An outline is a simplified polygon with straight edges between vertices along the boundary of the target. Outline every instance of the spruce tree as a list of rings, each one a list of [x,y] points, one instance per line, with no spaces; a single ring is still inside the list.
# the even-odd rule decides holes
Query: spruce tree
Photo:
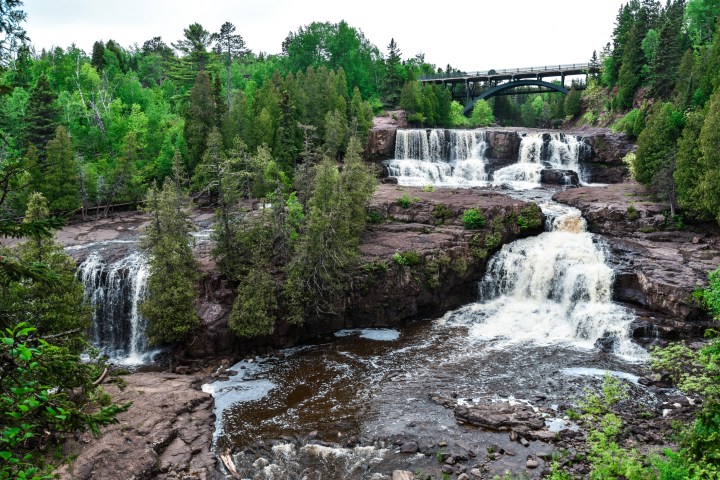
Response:
[[[91,65],[99,72],[103,70],[104,64],[105,45],[100,41],[96,41],[93,45],[91,60]]]
[[[620,109],[624,109],[632,107],[635,92],[640,85],[642,68],[645,63],[645,56],[642,47],[642,43],[648,30],[648,12],[644,9],[640,9],[629,33],[626,45],[623,50],[622,65],[620,68],[618,80],[618,93],[616,99],[616,108]]]
[[[57,97],[50,85],[48,78],[45,74],[41,74],[35,85],[31,90],[23,123],[25,128],[24,137],[24,145],[26,149],[30,144],[36,147],[42,157],[47,144],[53,137],[57,128],[58,112],[57,108],[55,104]]]
[[[146,210],[151,217],[140,245],[149,252],[149,276],[147,282],[147,296],[140,306],[140,312],[148,321],[147,336],[152,345],[170,344],[184,341],[200,327],[200,321],[195,309],[196,283],[199,278],[199,268],[192,251],[191,225],[188,208],[189,200],[186,193],[182,191],[177,173],[174,179],[166,178],[162,189],[152,186],[146,197]],[[175,172],[181,170],[176,162]]]
[[[208,73],[203,70],[197,74],[195,83],[191,90],[185,115],[184,137],[188,147],[188,154],[187,171],[192,174],[196,166],[201,160],[207,144],[207,137],[217,120],[215,102]]]
[[[665,18],[659,34],[656,56],[650,67],[652,75],[651,91],[654,96],[664,99],[669,97],[675,86],[677,73],[685,46],[683,30],[683,25],[685,0],[675,0],[670,3],[665,12]]]
[[[19,282],[4,292],[9,296],[5,300],[7,309],[4,313],[13,319],[12,324],[26,322],[38,329],[38,333],[43,336],[70,332],[54,341],[69,348],[74,352],[79,353],[87,347],[86,332],[90,326],[91,314],[89,306],[84,302],[84,287],[76,276],[76,265],[74,260],[66,254],[63,247],[52,236],[35,235],[14,249],[13,254],[22,262],[29,265],[42,263],[51,269],[55,277],[54,282]],[[47,221],[50,217],[48,202],[42,194],[36,192],[30,196],[24,219],[25,224]]]
[[[402,87],[402,76],[401,71],[402,67],[401,60],[401,53],[395,41],[393,37],[388,47],[388,54],[385,63],[385,75],[383,85],[383,96],[385,104],[392,107],[397,106],[400,100],[400,94]]]
[[[51,211],[72,212],[80,207],[79,188],[79,165],[76,158],[67,129],[63,126],[59,126],[56,131],[55,138],[48,142],[46,150],[46,161],[42,172],[42,176],[38,183],[42,185],[41,189],[47,198]]]

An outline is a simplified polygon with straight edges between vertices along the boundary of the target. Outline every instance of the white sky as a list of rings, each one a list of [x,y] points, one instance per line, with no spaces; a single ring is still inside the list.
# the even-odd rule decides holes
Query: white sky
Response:
[[[339,22],[342,18],[358,29],[385,54],[391,37],[395,39],[405,59],[424,52],[427,61],[442,67],[448,64],[466,71],[584,62],[588,60],[594,50],[600,50],[609,41],[616,13],[625,0],[431,0],[416,1],[394,0],[145,0],[25,0],[24,10],[29,14],[26,29],[36,49],[75,44],[89,53],[95,40],[113,39],[125,47],[160,35],[167,44],[181,38],[183,28],[196,21],[213,33],[226,21],[232,22],[253,52],[279,53],[284,39],[289,32],[315,21]]]

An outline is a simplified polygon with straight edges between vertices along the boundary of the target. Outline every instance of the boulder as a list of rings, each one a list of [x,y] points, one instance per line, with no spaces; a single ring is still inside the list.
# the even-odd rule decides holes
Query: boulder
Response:
[[[579,186],[579,178],[577,172],[570,170],[548,169],[543,169],[541,172],[541,183],[544,184],[556,185],[573,186]]]

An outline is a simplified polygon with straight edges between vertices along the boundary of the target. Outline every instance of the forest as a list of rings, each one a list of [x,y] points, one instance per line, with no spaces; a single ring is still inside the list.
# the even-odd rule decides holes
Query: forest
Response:
[[[97,41],[88,53],[74,45],[36,52],[23,27],[26,17],[20,0],[1,0],[0,5],[0,197],[0,237],[24,240],[15,246],[0,245],[0,478],[52,478],[50,449],[71,432],[88,429],[96,433],[130,405],[115,405],[97,381],[107,375],[107,363],[88,343],[89,310],[73,264],[53,235],[66,222],[99,219],[119,210],[144,209],[150,220],[141,245],[151,256],[147,299],[140,308],[149,321],[148,337],[153,345],[181,344],[196,332],[200,324],[195,308],[199,263],[193,258],[190,213],[197,202],[214,207],[213,254],[219,270],[238,290],[229,325],[239,338],[270,334],[281,315],[293,324],[341,309],[345,284],[359,266],[359,238],[368,221],[367,208],[379,173],[362,158],[373,116],[395,109],[406,110],[412,126],[479,127],[495,124],[550,128],[585,125],[608,127],[637,139],[637,152],[625,158],[635,179],[667,203],[678,221],[720,223],[720,0],[631,0],[619,10],[610,43],[592,55],[587,84],[564,97],[552,94],[519,95],[478,102],[468,118],[446,88],[416,81],[424,74],[458,71],[450,65],[440,68],[426,63],[422,55],[404,59],[394,38],[383,51],[348,23],[315,22],[288,33],[277,56],[249,50],[236,26],[229,22],[217,26],[189,25],[173,40],[155,37],[129,48],[110,39]],[[651,461],[612,442],[613,416],[604,405],[598,407],[597,447],[598,478],[717,478],[720,461],[719,341],[696,353],[679,348],[658,354],[657,365],[675,369],[677,382],[688,391],[702,393],[707,402],[693,426],[679,434],[679,451]],[[709,289],[697,291],[697,300],[720,317],[720,274],[714,273]],[[553,479],[570,478],[557,469]]]

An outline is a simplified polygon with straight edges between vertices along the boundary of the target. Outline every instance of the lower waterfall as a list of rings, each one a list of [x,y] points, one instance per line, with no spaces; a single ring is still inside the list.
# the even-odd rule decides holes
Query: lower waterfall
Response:
[[[93,308],[93,317],[91,333],[92,342],[102,353],[119,362],[130,365],[145,363],[150,355],[147,338],[145,334],[146,321],[139,312],[139,306],[145,295],[148,272],[147,258],[139,252],[133,252],[117,260],[108,262],[99,252],[92,252],[80,265],[78,274],[85,287],[86,299]]]

